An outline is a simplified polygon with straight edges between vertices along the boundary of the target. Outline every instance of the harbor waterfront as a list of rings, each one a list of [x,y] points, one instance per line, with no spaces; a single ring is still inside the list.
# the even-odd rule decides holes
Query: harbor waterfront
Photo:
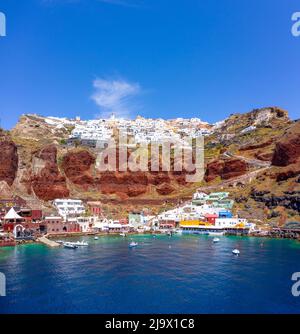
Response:
[[[299,262],[300,244],[295,240],[228,236],[218,236],[219,242],[215,243],[213,236],[201,235],[147,235],[141,234],[124,237],[118,235],[110,236],[100,236],[96,241],[93,236],[67,238],[70,242],[85,241],[89,246],[75,249],[61,248],[51,248],[41,244],[25,244],[18,247],[1,247],[0,252],[0,272],[5,273],[7,284],[6,297],[0,297],[0,313],[104,313],[108,314],[129,313],[287,313],[300,313],[300,299],[293,296],[292,291],[293,282],[291,278],[294,272],[300,271]],[[235,249],[239,249],[240,255],[236,256],[231,253]],[[137,243],[137,247],[129,248],[131,242]]]

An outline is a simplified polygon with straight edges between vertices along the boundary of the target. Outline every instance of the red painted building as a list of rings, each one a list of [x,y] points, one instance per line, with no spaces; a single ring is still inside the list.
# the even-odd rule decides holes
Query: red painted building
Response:
[[[91,215],[96,216],[101,216],[102,214],[102,203],[98,201],[91,201],[87,202],[87,204],[91,213]]]
[[[215,214],[206,214],[205,217],[206,221],[213,225],[215,225],[215,222],[216,220],[219,216]]]

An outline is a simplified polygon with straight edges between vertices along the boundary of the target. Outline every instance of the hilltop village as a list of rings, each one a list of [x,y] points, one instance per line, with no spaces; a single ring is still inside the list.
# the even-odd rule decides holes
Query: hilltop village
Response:
[[[109,119],[86,120],[81,120],[80,117],[76,117],[75,120],[53,117],[46,117],[45,122],[57,128],[61,128],[71,126],[72,130],[67,141],[70,144],[74,144],[86,146],[94,148],[102,148],[106,146],[111,139],[115,137],[117,132],[121,134],[125,134],[136,144],[146,143],[148,144],[159,141],[168,141],[178,145],[186,146],[185,137],[195,137],[206,136],[212,133],[212,126],[208,123],[202,121],[198,118],[185,119],[179,118],[173,120],[153,119],[147,119],[142,117],[138,117],[134,120],[130,120],[117,118],[113,113]]]

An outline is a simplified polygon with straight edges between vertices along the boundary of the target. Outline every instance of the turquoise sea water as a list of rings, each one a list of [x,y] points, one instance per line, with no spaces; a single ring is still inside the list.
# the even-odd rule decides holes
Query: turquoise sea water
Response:
[[[221,237],[220,243],[213,244],[212,237],[202,236],[160,236],[154,237],[141,235],[130,238],[123,238],[118,236],[100,237],[98,241],[88,237],[79,238],[73,240],[88,240],[90,247],[73,250],[61,248],[51,249],[39,244],[26,245],[13,248],[0,248],[0,272],[5,273],[7,280],[7,297],[0,297],[0,313],[189,313],[300,313],[300,298],[293,297],[291,293],[292,282],[291,277],[294,272],[300,271],[300,244],[294,241],[236,237]],[[136,249],[129,249],[128,244],[132,238],[140,244]],[[235,248],[240,248],[241,256],[235,258],[230,251]]]

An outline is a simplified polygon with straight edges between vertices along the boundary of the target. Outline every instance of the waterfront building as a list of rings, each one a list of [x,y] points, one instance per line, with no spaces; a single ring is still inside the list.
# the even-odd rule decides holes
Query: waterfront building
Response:
[[[145,222],[146,222],[142,213],[130,213],[128,216],[128,222],[131,227],[135,229],[142,228],[145,226]]]
[[[223,211],[219,211],[219,218],[232,218],[232,213],[229,211],[225,211],[225,210]]]
[[[48,216],[50,217],[45,217],[43,223],[44,224],[46,228],[46,232],[49,234],[53,234],[72,233],[81,232],[79,224],[76,223],[78,222],[68,222],[64,221],[62,217],[58,216]]]
[[[76,220],[77,224],[79,225],[80,231],[85,233],[90,232],[92,232],[93,228],[93,224],[91,220],[91,217],[78,217]]]
[[[4,221],[3,228],[4,232],[9,233],[13,233],[14,237],[16,237],[19,233],[23,232],[24,229],[21,223],[25,220],[19,215],[18,214],[13,207],[12,207],[4,217]]]
[[[63,217],[65,221],[66,219],[70,217],[77,217],[82,216],[85,212],[85,208],[83,204],[82,200],[70,199],[55,199],[53,203],[57,210],[59,215]]]
[[[205,213],[205,220],[211,224],[211,225],[215,225],[216,219],[219,218],[219,215],[215,214],[211,214],[207,213],[206,215]]]

